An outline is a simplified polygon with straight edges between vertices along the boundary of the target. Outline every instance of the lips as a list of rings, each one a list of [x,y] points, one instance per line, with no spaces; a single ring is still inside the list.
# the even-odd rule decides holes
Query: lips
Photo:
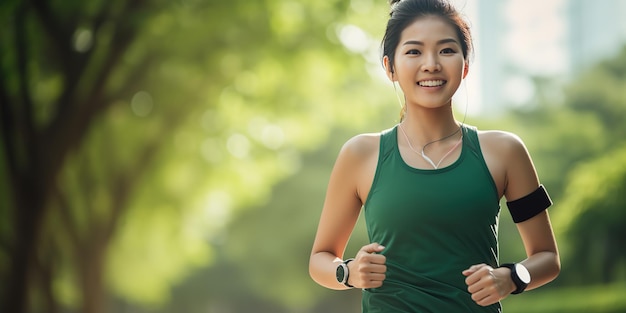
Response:
[[[443,85],[448,81],[442,80],[426,80],[422,81],[419,81],[417,84],[422,87],[438,87]]]

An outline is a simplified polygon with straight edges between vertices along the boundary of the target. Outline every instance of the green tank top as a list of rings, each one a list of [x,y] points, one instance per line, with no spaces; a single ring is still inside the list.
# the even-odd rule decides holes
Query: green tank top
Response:
[[[464,136],[460,157],[448,167],[432,170],[416,169],[405,163],[398,150],[397,126],[382,133],[380,141],[380,152],[375,176],[364,209],[366,224],[370,242],[377,242],[386,247],[382,253],[387,258],[387,273],[382,287],[363,290],[362,311],[367,313],[428,312],[436,313],[461,312],[501,312],[500,303],[485,307],[475,304],[467,290],[462,271],[474,264],[485,263],[497,268],[498,262],[498,248],[497,233],[500,208],[497,189],[480,150],[476,127],[462,126]]]

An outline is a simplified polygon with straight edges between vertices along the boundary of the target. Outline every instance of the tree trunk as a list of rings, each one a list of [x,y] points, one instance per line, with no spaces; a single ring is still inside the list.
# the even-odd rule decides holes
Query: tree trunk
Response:
[[[96,239],[92,241],[85,241],[84,252],[78,261],[80,265],[80,284],[82,288],[81,292],[83,296],[81,308],[81,312],[86,313],[103,313],[108,311],[105,308],[106,304],[105,299],[105,293],[103,277],[106,251],[108,244]]]
[[[36,254],[35,254],[38,241],[40,228],[45,204],[45,193],[39,184],[34,179],[15,187],[15,206],[13,212],[16,223],[14,229],[14,236],[12,239],[12,252],[9,267],[9,276],[6,290],[4,307],[1,312],[24,313],[28,312],[28,285],[32,271]]]

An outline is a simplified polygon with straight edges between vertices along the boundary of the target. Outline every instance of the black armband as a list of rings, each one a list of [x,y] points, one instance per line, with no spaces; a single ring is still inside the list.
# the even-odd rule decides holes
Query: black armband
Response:
[[[506,203],[513,220],[516,224],[527,220],[542,212],[552,205],[552,202],[548,194],[543,185],[540,185],[535,191],[521,198]]]

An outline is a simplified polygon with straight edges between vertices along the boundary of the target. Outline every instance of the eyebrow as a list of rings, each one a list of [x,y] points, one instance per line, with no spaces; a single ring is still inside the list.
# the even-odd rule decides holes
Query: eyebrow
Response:
[[[439,45],[449,43],[454,43],[459,44],[458,41],[452,38],[448,38],[446,39],[442,39],[438,41],[437,40],[437,45]],[[404,41],[403,45],[424,45],[424,43],[420,41],[410,40],[405,42]]]

